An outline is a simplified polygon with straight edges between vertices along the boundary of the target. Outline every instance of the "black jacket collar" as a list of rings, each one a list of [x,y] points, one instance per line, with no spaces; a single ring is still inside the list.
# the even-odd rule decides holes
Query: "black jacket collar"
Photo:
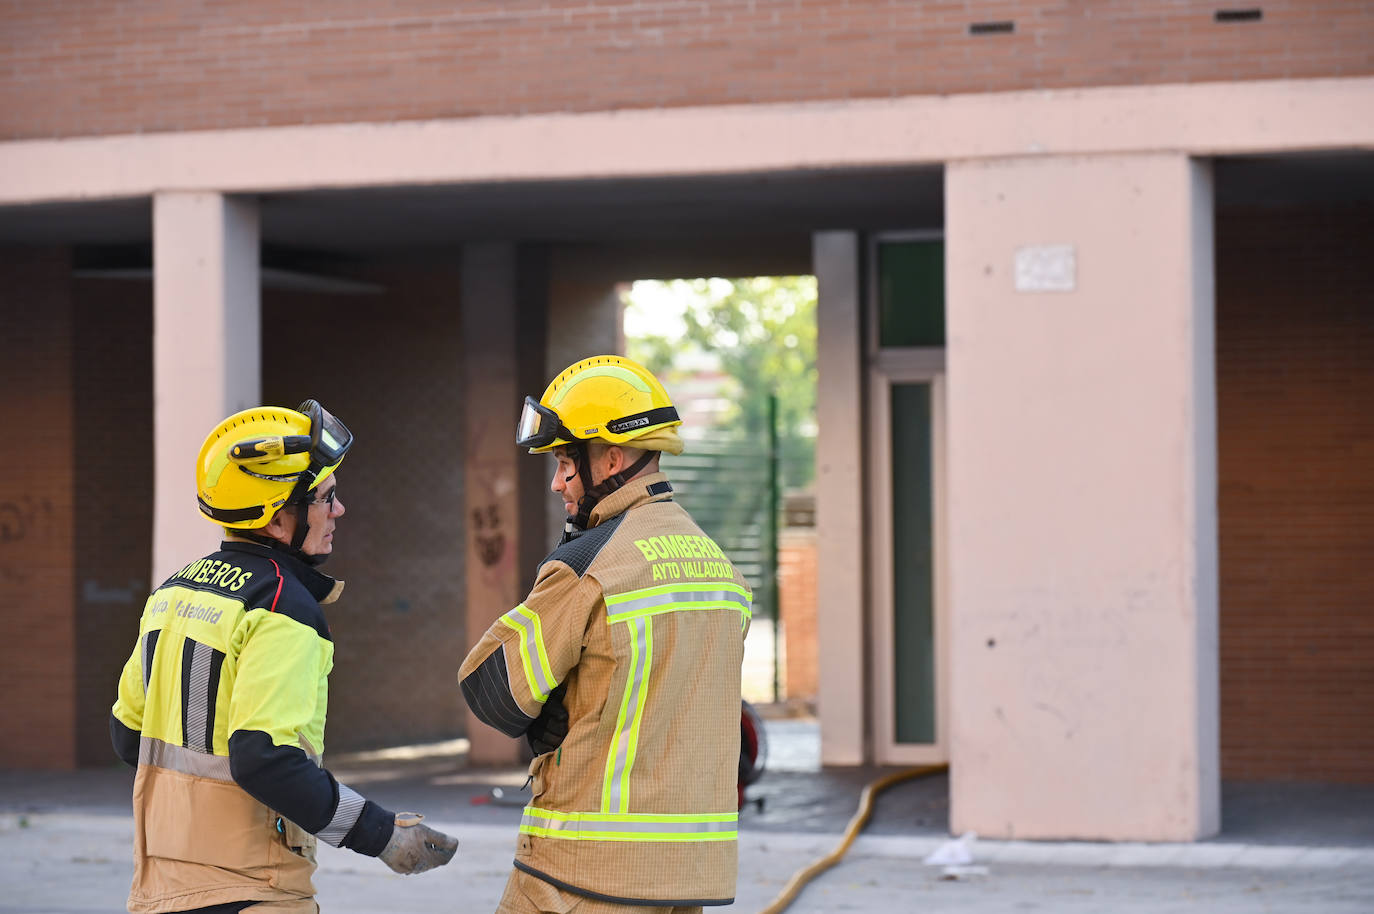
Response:
[[[283,550],[278,550],[249,541],[236,539],[222,541],[221,549],[225,551],[245,553],[272,560],[285,572],[289,573],[305,586],[307,590],[317,602],[326,603],[333,602],[344,583],[301,561]]]

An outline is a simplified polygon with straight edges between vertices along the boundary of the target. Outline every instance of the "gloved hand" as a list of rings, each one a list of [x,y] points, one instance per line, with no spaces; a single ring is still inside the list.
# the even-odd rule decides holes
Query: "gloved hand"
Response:
[[[560,685],[552,691],[535,720],[526,731],[526,738],[536,756],[553,751],[558,748],[567,736],[569,727],[569,714],[562,700],[566,690],[566,685]]]
[[[423,816],[413,813],[398,813],[395,818],[395,825],[391,839],[378,857],[394,872],[405,875],[421,873],[448,863],[456,853],[459,840],[420,824]]]

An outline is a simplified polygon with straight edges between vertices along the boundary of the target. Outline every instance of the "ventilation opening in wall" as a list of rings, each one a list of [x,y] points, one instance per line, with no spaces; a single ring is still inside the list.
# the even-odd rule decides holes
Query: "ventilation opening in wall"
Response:
[[[1007,21],[991,21],[971,23],[968,28],[969,34],[974,35],[1009,34],[1015,32],[1015,21],[1005,20]]]
[[[1263,17],[1263,12],[1261,8],[1248,8],[1244,9],[1223,9],[1214,11],[1214,21],[1218,23],[1249,22],[1261,21]]]

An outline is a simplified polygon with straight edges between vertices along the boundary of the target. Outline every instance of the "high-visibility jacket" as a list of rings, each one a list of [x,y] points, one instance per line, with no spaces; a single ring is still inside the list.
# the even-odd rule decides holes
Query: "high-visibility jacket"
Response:
[[[737,863],[737,780],[740,731],[740,682],[743,642],[750,623],[751,591],[732,563],[672,497],[664,474],[634,478],[597,505],[585,532],[557,548],[540,566],[533,588],[524,601],[498,619],[462,663],[459,676],[465,698],[479,719],[515,738],[527,732],[556,688],[569,714],[568,734],[556,750],[537,756],[531,764],[532,796],[520,826],[514,866],[555,885],[594,898],[629,904],[722,905],[733,902]]]
[[[111,717],[111,735],[117,754],[137,769],[133,791],[135,871],[127,908],[132,912],[180,911],[235,901],[303,902],[313,896],[315,838],[375,857],[391,837],[394,815],[341,784],[322,766],[328,676],[333,664],[333,645],[321,605],[336,600],[343,584],[283,552],[253,543],[230,540],[215,553],[184,567],[150,595],[143,612],[137,644],[124,667]]]

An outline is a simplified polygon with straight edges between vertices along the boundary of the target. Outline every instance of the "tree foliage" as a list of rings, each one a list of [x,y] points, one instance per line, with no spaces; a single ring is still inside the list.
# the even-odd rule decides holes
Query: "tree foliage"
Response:
[[[767,448],[770,394],[776,394],[783,485],[793,488],[809,485],[813,475],[816,426],[816,281],[812,276],[735,278],[693,279],[650,284],[637,283],[627,297],[631,307],[649,307],[639,300],[668,294],[683,307],[681,335],[665,322],[654,322],[661,330],[628,339],[629,354],[663,378],[671,390],[687,381],[693,371],[715,359],[726,379],[719,395],[729,403],[719,415],[715,431],[751,448]]]

